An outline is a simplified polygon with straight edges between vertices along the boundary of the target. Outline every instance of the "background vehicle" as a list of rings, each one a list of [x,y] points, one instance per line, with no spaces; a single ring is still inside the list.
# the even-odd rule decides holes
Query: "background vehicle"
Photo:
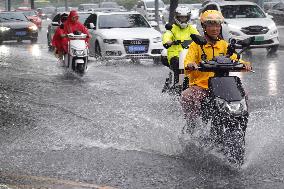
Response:
[[[263,8],[266,13],[269,9],[270,9],[275,5],[280,2],[282,1],[280,0],[264,0],[263,3]]]
[[[135,10],[145,17],[148,21],[155,20],[155,0],[140,0],[139,2],[138,0]],[[161,0],[159,0],[159,13],[161,17],[163,12],[165,8],[165,5],[163,1]]]
[[[48,46],[50,50],[53,49],[52,44],[51,44],[53,36],[57,27],[59,26],[60,22],[60,15],[64,13],[64,12],[59,12],[61,13],[57,13],[52,19],[52,22],[48,25],[47,30],[47,40]],[[79,21],[84,24],[84,23],[87,18],[91,13],[89,12],[78,12],[79,17]],[[69,12],[65,12],[65,13],[69,14]]]
[[[78,11],[87,11],[97,8],[99,8],[99,4],[90,3],[88,4],[80,4],[78,7]]]
[[[120,8],[120,6],[116,3],[118,2],[101,2],[99,5],[100,8]]]
[[[212,5],[212,4],[217,5],[218,10],[221,11],[225,19],[225,23],[227,24],[229,32],[232,38],[239,40],[242,40],[251,37],[255,36],[255,40],[249,48],[266,48],[269,53],[275,53],[278,49],[279,44],[279,40],[278,31],[275,22],[256,4],[252,2],[244,1],[219,1],[217,2],[211,2],[207,3],[204,7],[205,8]],[[237,44],[237,48],[241,48],[241,45]]]
[[[20,8],[16,9],[17,12],[21,12],[32,22],[37,26],[40,31],[42,27],[42,20],[38,15],[38,13],[34,10],[22,8]]]
[[[48,7],[38,8],[37,11],[40,18],[44,19],[51,18],[52,16],[56,11],[56,7],[53,7],[52,6]]]
[[[95,27],[89,30],[92,37],[90,40],[90,56],[100,57],[109,59],[122,58],[129,58],[134,61],[138,61],[141,59],[153,59],[155,63],[160,63],[160,55],[163,48],[162,44],[161,33],[154,29],[150,25],[147,21],[142,15],[137,12],[114,12],[110,13],[104,12],[95,12],[88,17],[85,23],[87,25],[93,24]]]
[[[280,3],[275,4],[271,9],[267,10],[267,13],[273,17],[272,19],[274,20],[277,25],[282,25],[283,27],[284,23],[284,3],[282,2],[278,2]]]
[[[47,17],[45,13],[44,13],[42,8],[37,8],[36,12],[37,10],[37,15],[42,19],[47,19]]]
[[[0,43],[1,45],[3,41],[15,40],[20,41],[25,40],[29,40],[33,43],[37,42],[38,34],[38,29],[36,25],[28,20],[24,15],[23,13],[19,12],[0,12],[0,25],[1,23],[0,30]]]

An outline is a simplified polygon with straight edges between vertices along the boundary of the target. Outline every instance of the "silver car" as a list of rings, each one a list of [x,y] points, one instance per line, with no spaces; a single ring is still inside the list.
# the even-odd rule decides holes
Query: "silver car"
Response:
[[[219,2],[210,2],[205,5],[203,9],[209,6],[212,6],[212,4],[217,5],[218,10],[221,11],[225,19],[225,24],[227,25],[229,32],[231,38],[238,40],[242,40],[251,37],[255,37],[255,41],[249,48],[267,48],[268,52],[273,53],[278,50],[279,42],[279,34],[275,23],[268,14],[263,11],[256,3],[245,1],[221,1]],[[242,47],[239,44],[238,47]]]

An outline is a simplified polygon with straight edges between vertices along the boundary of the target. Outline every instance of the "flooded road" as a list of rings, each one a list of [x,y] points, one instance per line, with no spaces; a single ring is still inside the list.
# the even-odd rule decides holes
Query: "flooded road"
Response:
[[[161,92],[168,69],[160,65],[153,65],[152,61],[145,60],[140,64],[133,64],[127,60],[100,62],[92,58],[87,73],[84,77],[80,77],[66,71],[58,65],[57,60],[47,48],[45,28],[42,29],[38,44],[30,44],[29,40],[22,43],[6,42],[0,46],[0,140],[0,182],[4,184],[16,185],[47,186],[52,182],[63,185],[62,180],[72,182],[78,188],[94,188],[102,186],[108,186],[116,188],[256,188],[284,188],[284,130],[283,126],[284,118],[284,86],[283,65],[284,51],[280,51],[276,57],[267,57],[263,49],[253,50],[250,60],[256,73],[244,73],[240,75],[249,97],[250,115],[246,138],[246,161],[241,170],[233,169],[212,154],[190,152],[184,148],[179,139],[181,130],[185,123],[178,99]],[[72,187],[65,183],[65,188]]]

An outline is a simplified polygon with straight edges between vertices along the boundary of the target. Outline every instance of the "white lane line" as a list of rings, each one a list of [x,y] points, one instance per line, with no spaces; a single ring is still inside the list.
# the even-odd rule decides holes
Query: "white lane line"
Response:
[[[42,183],[34,183],[37,185],[39,184],[45,186],[59,184],[67,185],[75,187],[86,187],[94,189],[116,189],[116,188],[108,186],[104,186],[91,183],[78,182],[69,180],[65,180],[48,177],[42,177],[34,176],[22,175],[10,174],[0,173],[0,178],[8,178],[9,182],[15,180],[15,182],[18,182],[23,179],[28,180],[29,183],[31,183],[30,185],[20,184],[18,185],[0,184],[0,189],[13,189],[13,185],[15,187],[17,186],[27,188],[33,186],[33,182],[44,182]],[[35,186],[38,187],[40,186]]]

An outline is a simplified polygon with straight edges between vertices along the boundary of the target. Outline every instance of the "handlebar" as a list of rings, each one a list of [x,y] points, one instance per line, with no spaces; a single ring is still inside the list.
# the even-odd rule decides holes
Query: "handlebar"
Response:
[[[87,38],[87,34],[82,33],[78,35],[73,34],[75,33],[70,33],[66,35],[68,36],[67,37],[70,39],[86,39]]]
[[[198,70],[204,72],[225,73],[234,72],[239,72],[244,71],[246,70],[244,64],[243,64],[238,61],[231,60],[229,57],[223,56],[216,56],[218,57],[214,57],[212,60],[208,61],[202,61],[198,67],[194,70]],[[185,68],[185,70],[189,70],[191,69]],[[253,72],[255,71],[250,71]]]
[[[176,40],[172,42],[172,45],[179,45],[180,44],[181,45],[183,49],[188,49],[191,42],[191,40],[186,40],[182,41],[180,40]]]

